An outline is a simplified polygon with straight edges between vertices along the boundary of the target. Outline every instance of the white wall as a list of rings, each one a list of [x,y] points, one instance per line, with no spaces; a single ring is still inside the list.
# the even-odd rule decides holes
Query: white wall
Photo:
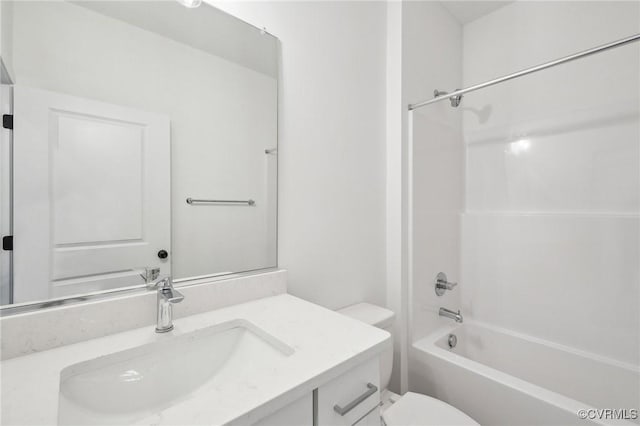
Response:
[[[16,83],[166,114],[170,116],[172,132],[172,165],[164,165],[172,176],[172,262],[174,279],[220,272],[241,271],[276,265],[275,228],[268,220],[274,221],[275,207],[267,195],[272,192],[267,183],[273,184],[275,156],[265,155],[264,150],[275,146],[277,139],[277,81],[273,77],[118,20],[66,2],[19,2],[14,5],[12,66]],[[185,201],[186,197],[228,199],[255,199],[255,207],[227,206],[189,206]]]
[[[217,6],[259,27],[264,27],[281,40],[281,72],[279,146],[279,265],[289,271],[289,292],[332,309],[363,301],[385,305],[385,124],[386,4],[378,2],[215,2]]]
[[[640,322],[639,304],[640,123],[640,47],[634,44],[467,95],[463,101],[464,135],[467,146],[466,212],[463,219],[462,284],[463,312],[476,319],[624,362],[640,364]],[[464,26],[464,86],[479,82],[640,32],[640,2],[516,2]]]

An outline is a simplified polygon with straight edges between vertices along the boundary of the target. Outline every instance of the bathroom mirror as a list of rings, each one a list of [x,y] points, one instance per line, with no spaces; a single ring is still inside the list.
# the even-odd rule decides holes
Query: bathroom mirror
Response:
[[[0,222],[2,233],[0,304],[52,305],[51,299],[87,299],[86,295],[107,294],[142,288],[155,278],[171,275],[177,284],[214,276],[276,267],[278,39],[205,3],[192,1],[4,1],[0,2],[3,122],[0,171]]]

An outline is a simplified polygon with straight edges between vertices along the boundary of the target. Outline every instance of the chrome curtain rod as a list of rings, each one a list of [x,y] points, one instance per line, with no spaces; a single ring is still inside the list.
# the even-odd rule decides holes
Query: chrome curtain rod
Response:
[[[442,96],[436,97],[429,100],[413,104],[409,104],[408,109],[414,110],[430,104],[449,99],[487,87],[506,81],[549,68],[569,62],[611,49],[619,47],[640,40],[640,34],[635,34],[625,38],[567,56],[504,76],[479,84],[463,89],[457,90]]]

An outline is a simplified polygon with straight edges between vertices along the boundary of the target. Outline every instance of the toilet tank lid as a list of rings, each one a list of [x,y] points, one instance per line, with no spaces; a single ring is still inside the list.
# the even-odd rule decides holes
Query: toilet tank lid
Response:
[[[360,303],[348,306],[337,311],[342,314],[353,318],[382,329],[390,327],[392,324],[395,316],[394,312],[382,307],[367,303]]]

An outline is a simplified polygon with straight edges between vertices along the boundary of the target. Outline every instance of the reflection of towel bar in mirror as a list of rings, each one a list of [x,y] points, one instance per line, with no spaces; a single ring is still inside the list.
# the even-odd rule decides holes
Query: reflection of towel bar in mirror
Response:
[[[186,201],[190,205],[203,203],[208,204],[245,204],[251,206],[255,206],[255,201],[251,199],[247,200],[223,200],[203,199],[199,199],[187,198]]]

